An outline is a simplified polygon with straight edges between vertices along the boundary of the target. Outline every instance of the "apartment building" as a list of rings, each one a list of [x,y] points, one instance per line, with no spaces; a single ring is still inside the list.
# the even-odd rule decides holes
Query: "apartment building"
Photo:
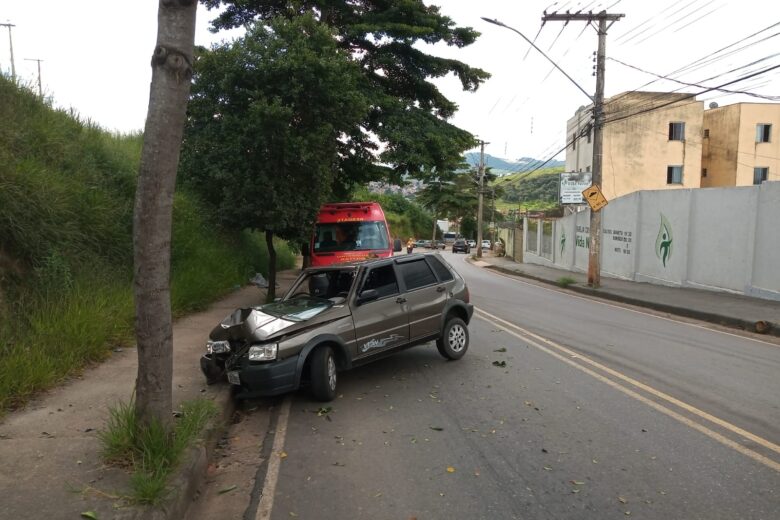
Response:
[[[780,104],[766,103],[739,103],[721,107],[713,106],[704,112],[703,121],[701,187],[739,186],[755,185],[765,181],[780,180],[780,137],[777,133],[780,129]]]
[[[627,92],[605,99],[605,123],[603,133],[602,190],[608,200],[640,190],[696,188],[701,186],[702,137],[703,133],[703,102],[694,100],[689,94],[653,92]],[[581,172],[591,171],[593,151],[592,106],[581,107],[567,123],[566,171]]]

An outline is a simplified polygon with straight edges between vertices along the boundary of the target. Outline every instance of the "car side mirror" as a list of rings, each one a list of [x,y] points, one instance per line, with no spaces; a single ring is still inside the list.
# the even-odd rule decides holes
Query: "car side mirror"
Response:
[[[402,242],[401,240],[396,238],[394,241],[393,250],[393,252],[398,252],[402,251]]]
[[[377,290],[373,289],[369,289],[361,292],[357,300],[358,306],[368,302],[375,300],[379,297]]]

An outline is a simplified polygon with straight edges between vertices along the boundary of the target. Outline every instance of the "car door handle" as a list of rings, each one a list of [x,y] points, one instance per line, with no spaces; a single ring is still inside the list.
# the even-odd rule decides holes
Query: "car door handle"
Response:
[[[405,303],[407,302],[406,298],[402,297],[398,297],[395,302],[401,304],[401,303]]]
[[[444,292],[446,289],[446,287],[442,286],[438,286],[436,290],[438,291],[436,292]]]

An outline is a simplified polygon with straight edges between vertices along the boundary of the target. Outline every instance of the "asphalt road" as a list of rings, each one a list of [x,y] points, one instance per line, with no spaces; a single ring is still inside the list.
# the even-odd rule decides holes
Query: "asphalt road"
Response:
[[[467,280],[477,312],[470,325],[470,350],[461,361],[446,362],[432,345],[418,347],[371,365],[340,374],[340,396],[326,409],[301,392],[272,403],[274,407],[253,503],[244,511],[244,518],[385,519],[592,519],[620,518],[683,519],[779,519],[780,510],[780,346],[581,297],[492,273],[465,263],[463,256],[444,255]]]

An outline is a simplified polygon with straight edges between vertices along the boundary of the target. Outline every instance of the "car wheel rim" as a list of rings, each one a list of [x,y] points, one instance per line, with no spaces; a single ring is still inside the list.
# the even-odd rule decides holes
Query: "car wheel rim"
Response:
[[[459,324],[455,324],[450,328],[448,340],[449,340],[449,345],[453,352],[459,352],[465,348],[466,342],[466,332],[464,328]]]
[[[328,358],[327,366],[328,374],[328,381],[330,388],[335,390],[336,386],[337,378],[336,368],[335,363],[332,356]]]

